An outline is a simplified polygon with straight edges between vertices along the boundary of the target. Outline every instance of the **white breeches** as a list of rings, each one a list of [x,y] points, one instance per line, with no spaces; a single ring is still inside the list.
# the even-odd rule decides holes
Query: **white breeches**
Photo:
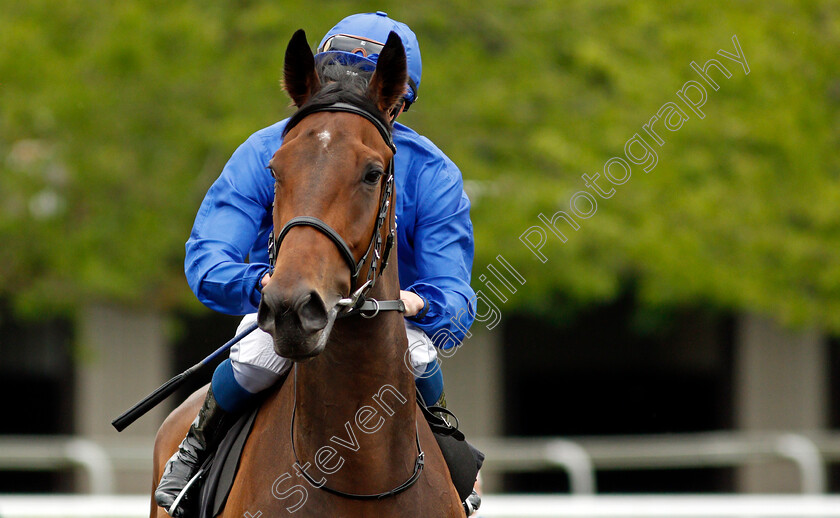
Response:
[[[230,357],[235,379],[245,390],[254,394],[271,387],[290,367],[293,362],[275,353],[272,336],[257,328],[231,348]],[[416,378],[424,373],[428,364],[436,360],[437,354],[430,338],[419,327],[404,319],[408,339],[409,349],[407,368],[409,363]],[[256,313],[245,315],[236,332],[241,332],[244,328],[256,321]]]

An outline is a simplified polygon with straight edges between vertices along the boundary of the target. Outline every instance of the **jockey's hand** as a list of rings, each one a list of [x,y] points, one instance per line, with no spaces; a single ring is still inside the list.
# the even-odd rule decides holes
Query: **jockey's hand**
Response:
[[[266,273],[261,280],[261,286],[264,287],[267,285],[270,279],[270,275],[267,273]]]
[[[400,293],[400,299],[404,302],[406,309],[405,317],[410,317],[416,315],[423,309],[424,305],[423,299],[413,292],[401,290]]]

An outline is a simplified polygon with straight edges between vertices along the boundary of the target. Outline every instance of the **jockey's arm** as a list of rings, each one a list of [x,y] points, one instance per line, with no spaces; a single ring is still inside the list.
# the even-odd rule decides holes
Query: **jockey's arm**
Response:
[[[432,170],[427,166],[421,174],[427,177],[418,186],[423,192],[418,192],[416,217],[413,235],[414,257],[417,275],[415,281],[403,288],[418,295],[425,302],[419,313],[410,319],[433,339],[436,346],[448,348],[453,345],[452,338],[459,344],[463,341],[466,329],[470,327],[474,319],[474,311],[470,309],[470,301],[476,296],[470,282],[474,249],[473,228],[469,217],[470,203],[463,189],[461,174],[455,165],[442,154]]]
[[[199,210],[189,239],[186,244],[185,271],[189,285],[200,301],[210,308],[227,314],[244,314],[256,312],[260,298],[259,282],[268,270],[266,244],[270,216],[267,212],[272,203],[274,180],[266,167],[272,155],[259,132],[252,136],[236,150],[206,195]]]

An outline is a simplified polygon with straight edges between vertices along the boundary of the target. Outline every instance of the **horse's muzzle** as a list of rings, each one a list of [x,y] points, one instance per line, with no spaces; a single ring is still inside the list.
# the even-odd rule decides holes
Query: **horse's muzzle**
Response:
[[[325,304],[321,296],[314,290],[297,291],[296,293],[282,293],[271,286],[265,286],[258,311],[258,323],[260,328],[274,337],[275,352],[280,355],[295,360],[305,359],[320,354],[325,342],[321,337],[330,320]]]

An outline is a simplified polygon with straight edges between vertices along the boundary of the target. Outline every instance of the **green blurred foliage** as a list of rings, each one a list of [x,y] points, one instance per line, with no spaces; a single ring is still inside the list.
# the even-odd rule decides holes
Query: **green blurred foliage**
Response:
[[[77,2],[35,0],[5,4],[0,26],[0,291],[24,311],[62,310],[92,300],[166,308],[198,306],[183,280],[183,246],[200,200],[230,154],[251,133],[291,113],[279,83],[284,47],[295,28],[305,28],[313,47],[328,28],[348,13],[382,9],[411,26],[419,36],[425,65],[419,103],[400,119],[432,139],[461,167],[472,201],[477,250],[474,279],[501,253],[528,281],[503,307],[545,311],[560,298],[578,306],[612,299],[631,281],[643,305],[653,308],[689,304],[766,313],[790,324],[817,325],[840,332],[840,46],[840,4],[833,2],[675,2],[429,1],[390,5],[368,2],[153,1]],[[580,175],[600,172],[609,158],[624,155],[624,144],[667,102],[681,103],[675,94],[686,81],[699,79],[689,65],[717,58],[733,73],[729,80],[715,73],[720,90],[709,89],[702,120],[683,106],[690,118],[678,132],[659,130],[666,143],[655,147],[659,162],[649,174],[634,165],[631,178],[609,199],[598,198],[598,211],[562,243],[550,233],[544,265],[518,239],[539,215],[568,209],[571,195],[586,188]],[[748,76],[737,63],[715,54],[720,49],[733,53],[732,36],[736,34],[751,69]]]

